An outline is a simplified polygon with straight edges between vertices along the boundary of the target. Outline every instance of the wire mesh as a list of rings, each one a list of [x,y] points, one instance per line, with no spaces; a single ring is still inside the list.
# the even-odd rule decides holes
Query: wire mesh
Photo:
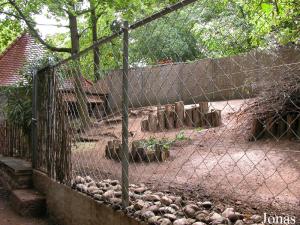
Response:
[[[125,212],[138,219],[154,224],[191,224],[195,222],[221,224],[228,220],[233,224],[254,224],[262,222],[262,212],[298,215],[300,194],[299,163],[300,116],[299,111],[299,49],[295,46],[254,49],[248,42],[250,26],[243,17],[236,14],[239,8],[229,4],[209,12],[208,7],[215,3],[199,1],[139,27],[131,27],[129,35],[129,59],[128,90],[129,106],[128,145],[130,153],[128,159],[129,171],[128,178],[130,183],[128,192],[130,200]],[[121,207],[121,188],[122,126],[123,54],[122,37],[116,35],[108,42],[99,44],[100,65],[93,65],[93,48],[86,51],[74,60],[65,61],[54,68],[55,74],[58,78],[61,95],[67,107],[68,123],[72,140],[72,161],[73,187],[92,196],[97,200],[111,204],[118,209]],[[101,80],[94,81],[94,66],[100,68]],[[192,31],[196,31],[203,42],[198,42]],[[207,19],[217,12],[219,17]],[[215,46],[209,41],[215,39]],[[238,29],[231,29],[239,24]]]

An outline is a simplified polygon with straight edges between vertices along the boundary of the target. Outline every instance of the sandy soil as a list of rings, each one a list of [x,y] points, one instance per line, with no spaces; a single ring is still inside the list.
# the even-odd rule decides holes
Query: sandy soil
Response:
[[[156,189],[181,193],[193,198],[214,198],[224,203],[234,204],[238,201],[242,201],[247,206],[259,210],[268,210],[286,211],[300,215],[300,142],[295,140],[278,140],[274,139],[251,142],[247,140],[249,129],[244,120],[238,120],[234,113],[246,105],[248,101],[238,100],[211,103],[210,108],[222,110],[223,123],[221,127],[210,129],[183,129],[184,135],[190,140],[178,141],[170,148],[171,155],[170,159],[163,163],[130,163],[130,183],[146,183]],[[96,179],[111,178],[121,179],[121,163],[104,158],[104,151],[107,141],[121,136],[121,123],[106,125],[102,124],[88,135],[100,138],[98,142],[77,142],[73,150],[73,166],[74,174],[89,175]],[[129,129],[133,135],[129,141],[149,138],[149,137],[174,139],[181,130],[175,130],[156,133],[144,133],[140,131],[140,121],[148,116],[146,111],[136,116],[131,116],[129,122]]]
[[[0,182],[0,225],[48,225],[48,224],[45,220],[41,219],[39,219],[25,218],[20,216],[13,211],[9,205],[8,200],[8,196],[6,192],[4,190]]]

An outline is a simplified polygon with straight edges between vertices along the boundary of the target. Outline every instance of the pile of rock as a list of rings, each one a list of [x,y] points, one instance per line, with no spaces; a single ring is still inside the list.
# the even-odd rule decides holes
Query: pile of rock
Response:
[[[157,107],[157,114],[149,113],[147,119],[141,122],[141,130],[144,132],[148,131],[153,132],[162,131],[167,129],[168,130],[176,128],[181,128],[185,126],[190,127],[216,127],[221,125],[221,111],[216,110],[209,112],[208,102],[201,102],[187,109],[186,110],[183,100],[174,104],[168,104],[162,107]]]
[[[93,181],[90,177],[78,177],[74,181],[73,188],[90,196],[100,203],[111,205],[114,209],[124,211],[127,215],[136,219],[139,221],[143,221],[151,225],[223,225],[227,224],[232,225],[257,225],[262,224],[262,217],[258,215],[246,216],[238,212],[233,208],[228,208],[221,210],[220,207],[215,207],[210,201],[198,202],[185,200],[181,197],[160,192],[154,192],[148,189],[144,184],[136,185],[130,185],[129,192],[130,200],[130,204],[126,209],[122,209],[121,202],[121,186],[117,180],[105,180],[98,182]]]
[[[161,144],[156,144],[153,148],[149,148],[144,144],[146,140],[137,140],[132,142],[132,146],[129,153],[129,161],[132,162],[163,162],[167,160],[169,158],[170,154],[169,149],[167,149]],[[121,141],[117,140],[112,140],[114,141],[108,141],[108,143],[105,150],[105,157],[109,159],[112,159],[117,161],[121,161],[122,155],[122,148]]]

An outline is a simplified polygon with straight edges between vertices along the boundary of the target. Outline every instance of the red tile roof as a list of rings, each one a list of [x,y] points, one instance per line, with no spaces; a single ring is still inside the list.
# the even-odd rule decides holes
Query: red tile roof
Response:
[[[30,63],[30,61],[36,59],[36,54],[41,54],[41,48],[37,43],[36,45],[35,39],[30,35],[25,33],[14,41],[0,56],[0,86],[9,86],[15,84],[21,80],[20,72],[26,63]]]

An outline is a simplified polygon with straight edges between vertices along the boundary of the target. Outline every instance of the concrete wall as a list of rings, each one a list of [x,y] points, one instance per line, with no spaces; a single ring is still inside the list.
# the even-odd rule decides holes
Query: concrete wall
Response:
[[[129,95],[131,107],[136,107],[161,104],[172,103],[179,100],[183,100],[187,103],[194,103],[201,100],[206,100],[210,101],[246,98],[252,97],[259,89],[263,88],[262,78],[267,78],[274,79],[278,76],[284,75],[289,70],[291,65],[296,64],[299,68],[300,54],[299,49],[285,47],[274,51],[253,51],[247,54],[217,59],[206,59],[191,63],[185,63],[162,65],[142,68],[130,69],[129,74]],[[98,85],[99,89],[108,89],[109,94],[109,104],[112,109],[121,109],[122,95],[122,70],[112,71],[104,80],[99,81]]]
[[[55,224],[64,225],[140,225],[143,224],[119,212],[114,211],[113,209],[105,205],[100,204],[91,198],[83,194],[73,190],[69,187],[58,183],[52,180],[42,173],[34,170],[33,175],[33,179],[34,187],[41,193],[45,194],[47,201],[47,206],[48,214]]]

